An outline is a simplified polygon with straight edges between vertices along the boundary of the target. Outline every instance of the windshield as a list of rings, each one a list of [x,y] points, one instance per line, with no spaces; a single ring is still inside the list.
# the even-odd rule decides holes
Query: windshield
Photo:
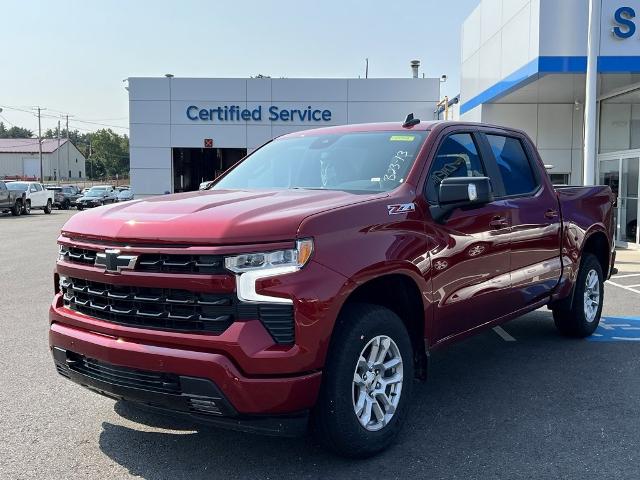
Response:
[[[215,190],[226,189],[284,189],[297,188],[380,192],[392,190],[403,183],[428,132],[393,131],[389,132],[363,132],[314,136],[302,136],[273,141],[249,156],[211,188]]]
[[[13,183],[8,183],[6,184],[8,189],[10,190],[21,191],[27,191],[29,186],[28,183],[16,182],[11,182]]]
[[[86,194],[86,196],[91,197],[99,197],[103,196],[106,191],[106,189],[97,189],[91,188]]]

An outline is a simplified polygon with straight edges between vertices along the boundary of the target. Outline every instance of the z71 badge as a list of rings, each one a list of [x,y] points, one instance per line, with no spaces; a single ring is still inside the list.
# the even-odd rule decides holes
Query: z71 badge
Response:
[[[389,215],[394,215],[406,213],[415,211],[415,203],[407,203],[404,204],[387,205]]]

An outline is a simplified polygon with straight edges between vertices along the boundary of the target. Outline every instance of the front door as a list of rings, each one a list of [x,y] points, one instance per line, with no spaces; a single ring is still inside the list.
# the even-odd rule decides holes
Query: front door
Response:
[[[0,208],[6,208],[10,206],[9,197],[9,192],[4,182],[0,181]]]
[[[436,341],[444,340],[488,322],[510,312],[510,307],[504,300],[504,294],[510,286],[509,263],[509,208],[504,201],[499,200],[477,208],[466,210],[456,209],[442,225],[427,223],[427,235],[431,236],[436,246],[430,251],[431,265],[431,277],[435,309]],[[425,187],[425,195],[430,204],[437,203],[439,183],[445,178],[467,176],[489,176],[478,146],[478,137],[472,133],[460,131],[448,135],[442,139],[430,167]]]

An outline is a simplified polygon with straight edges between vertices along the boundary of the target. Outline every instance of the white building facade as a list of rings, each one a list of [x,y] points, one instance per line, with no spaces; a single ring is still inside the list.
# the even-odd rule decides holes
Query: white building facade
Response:
[[[516,127],[526,131],[536,144],[554,182],[580,185],[583,181],[583,147],[585,84],[589,14],[589,0],[483,0],[463,24],[460,115],[462,120],[479,121]],[[585,160],[595,163],[596,182],[610,185],[618,197],[617,217],[617,242],[629,246],[640,246],[640,240],[637,228],[640,150],[640,28],[640,0],[598,0],[600,9],[598,42],[597,157]]]
[[[439,96],[440,82],[438,78],[362,79],[170,78],[129,78],[131,184],[137,196],[153,195],[197,189],[200,182],[212,179],[245,155],[274,137],[291,132],[324,126],[385,121],[402,121],[409,112],[419,118],[432,119]]]

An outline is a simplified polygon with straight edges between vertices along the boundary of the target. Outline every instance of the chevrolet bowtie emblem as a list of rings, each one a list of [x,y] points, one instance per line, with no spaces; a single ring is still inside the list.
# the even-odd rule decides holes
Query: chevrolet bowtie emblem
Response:
[[[108,249],[103,253],[97,253],[95,261],[95,266],[103,266],[107,272],[118,273],[125,269],[133,270],[139,256],[127,255],[121,255],[120,250],[112,249]]]

